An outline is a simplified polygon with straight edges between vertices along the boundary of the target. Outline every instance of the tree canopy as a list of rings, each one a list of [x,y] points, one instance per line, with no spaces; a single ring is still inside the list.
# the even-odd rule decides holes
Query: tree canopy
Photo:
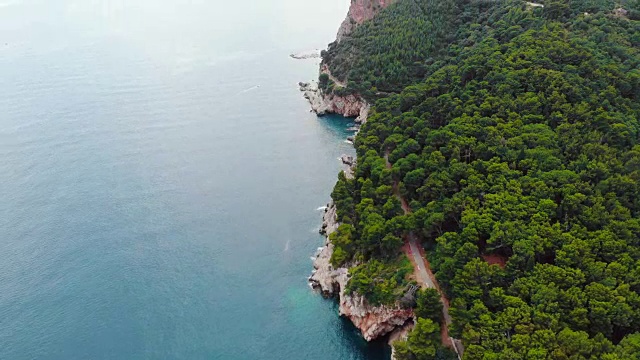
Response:
[[[352,282],[404,268],[397,261],[403,236],[408,230],[420,235],[440,285],[451,300],[452,335],[464,340],[466,359],[637,359],[640,349],[640,15],[639,2],[547,0],[541,8],[516,0],[399,0],[337,44],[331,45],[323,60],[339,80],[347,80],[349,89],[364,94],[374,105],[355,142],[358,158],[354,180],[341,176],[332,194],[342,226],[337,235],[335,265],[355,260],[364,264],[352,271]],[[425,311],[408,341],[400,346],[407,359],[432,359],[439,351],[431,339],[439,320]],[[394,302],[393,290],[369,290],[355,282],[349,288],[378,296],[377,302]],[[413,210],[405,215],[393,191],[398,190]],[[388,281],[366,283],[371,286],[391,286]],[[623,6],[626,16],[614,10]]]

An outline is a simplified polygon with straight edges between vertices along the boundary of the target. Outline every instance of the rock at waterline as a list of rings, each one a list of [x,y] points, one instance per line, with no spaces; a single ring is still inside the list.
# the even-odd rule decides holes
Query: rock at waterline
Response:
[[[354,157],[349,155],[343,154],[340,158],[340,159],[344,165],[353,166],[355,162],[355,161]]]
[[[293,53],[289,56],[294,59],[302,60],[307,59],[320,58],[320,50],[318,49],[314,49],[316,50],[311,50],[297,53]]]

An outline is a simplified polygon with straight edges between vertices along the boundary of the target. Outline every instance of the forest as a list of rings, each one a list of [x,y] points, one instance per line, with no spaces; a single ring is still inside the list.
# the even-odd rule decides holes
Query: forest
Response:
[[[347,291],[360,293],[376,305],[398,302],[410,280],[406,275],[412,270],[400,250],[407,232],[418,234],[438,282],[450,302],[451,334],[465,345],[464,359],[640,359],[640,1],[548,0],[537,6],[514,0],[399,0],[322,54],[333,75],[348,85],[340,91],[358,92],[374,105],[355,142],[358,157],[354,180],[341,173],[332,194],[341,226],[330,238],[335,246],[333,265],[353,264]],[[441,313],[433,293],[419,292],[416,307],[418,322],[407,340],[396,345],[398,359],[444,359],[453,356],[440,345]],[[411,211],[405,214],[396,192],[406,200]]]

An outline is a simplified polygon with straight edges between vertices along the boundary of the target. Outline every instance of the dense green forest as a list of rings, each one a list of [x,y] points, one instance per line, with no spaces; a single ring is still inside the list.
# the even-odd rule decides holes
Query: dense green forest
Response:
[[[355,261],[362,264],[352,270],[348,291],[361,293],[376,304],[397,302],[406,283],[407,264],[400,255],[403,235],[410,231],[420,236],[437,279],[450,301],[453,323],[449,332],[465,344],[464,359],[640,359],[640,20],[640,2],[546,0],[543,8],[513,0],[400,0],[323,53],[323,60],[338,79],[348,82],[346,91],[358,92],[376,104],[356,139],[358,162],[353,180],[341,174],[332,194],[338,210],[339,230],[330,237],[335,245],[334,266]],[[433,359],[449,357],[439,346],[440,313],[424,310],[427,302],[434,308],[433,294],[419,294],[416,312],[419,319],[408,340],[397,345],[399,359]],[[405,214],[395,191],[407,200],[412,212]]]

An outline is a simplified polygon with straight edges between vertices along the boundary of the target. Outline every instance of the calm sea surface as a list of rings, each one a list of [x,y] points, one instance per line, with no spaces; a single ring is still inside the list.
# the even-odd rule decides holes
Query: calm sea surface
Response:
[[[348,120],[338,117],[316,118],[296,88],[296,82],[317,76],[316,60],[296,61],[287,57],[290,52],[324,47],[333,37],[349,6],[346,0],[161,0],[0,0],[0,359],[376,359],[384,357],[381,345],[367,346],[348,323],[337,316],[337,305],[311,292],[307,284],[312,255],[323,239],[316,233],[321,221],[319,207],[326,203],[340,167],[337,156],[354,150],[344,142]]]

